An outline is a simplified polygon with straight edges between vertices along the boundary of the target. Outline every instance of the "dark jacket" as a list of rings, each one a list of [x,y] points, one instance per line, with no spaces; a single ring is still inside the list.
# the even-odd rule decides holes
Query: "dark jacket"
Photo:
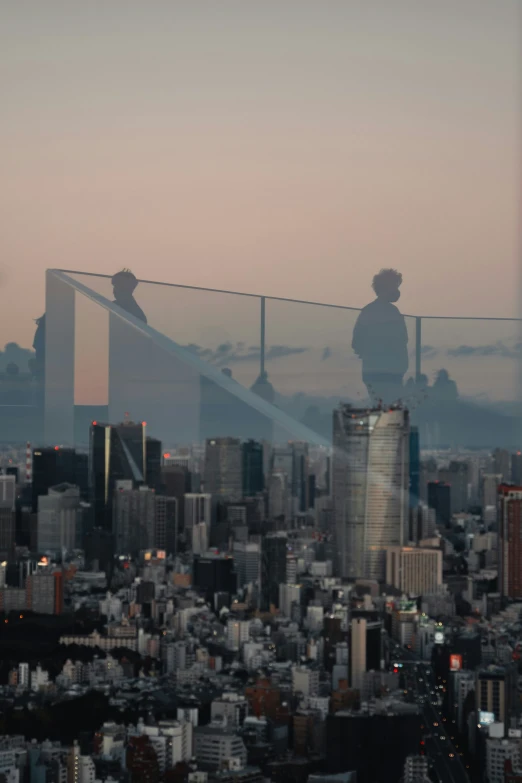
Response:
[[[404,318],[396,306],[391,303],[376,299],[361,310],[353,331],[352,347],[355,352],[362,360],[364,373],[386,373],[404,375],[408,368],[408,336]]]

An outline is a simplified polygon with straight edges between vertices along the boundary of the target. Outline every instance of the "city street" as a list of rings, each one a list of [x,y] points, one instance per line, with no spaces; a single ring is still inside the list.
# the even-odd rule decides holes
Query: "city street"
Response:
[[[427,663],[418,661],[414,653],[403,648],[392,641],[391,651],[394,662],[402,663],[405,677],[405,686],[413,700],[422,708],[424,720],[424,738],[426,753],[431,762],[431,769],[440,783],[469,783],[469,778],[458,749],[454,745],[450,735],[451,726],[440,713],[435,678],[431,666]]]

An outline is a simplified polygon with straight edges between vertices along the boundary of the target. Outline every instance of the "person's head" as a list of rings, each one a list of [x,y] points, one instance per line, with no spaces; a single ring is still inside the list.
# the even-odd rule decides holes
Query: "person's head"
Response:
[[[115,298],[131,296],[138,284],[138,281],[134,274],[128,269],[123,269],[123,270],[115,274],[112,278],[113,289]]]
[[[388,302],[396,302],[400,297],[400,292],[399,288],[402,282],[402,275],[396,269],[382,269],[379,273],[374,276],[372,286],[378,298]]]
[[[228,377],[228,378],[232,378],[232,372],[230,368],[225,367],[225,368],[222,369],[222,374]]]
[[[443,383],[448,381],[449,379],[449,374],[447,370],[445,369],[440,369],[437,374],[436,379],[436,381],[441,382]]]

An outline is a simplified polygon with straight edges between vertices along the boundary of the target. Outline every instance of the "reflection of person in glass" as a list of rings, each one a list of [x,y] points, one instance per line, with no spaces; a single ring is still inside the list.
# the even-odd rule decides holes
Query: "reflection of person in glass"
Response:
[[[113,275],[112,281],[114,296],[114,303],[143,322],[147,323],[147,318],[135,300],[133,294],[138,284],[138,280],[130,270],[125,269]]]
[[[459,396],[456,382],[450,378],[448,371],[445,369],[438,370],[438,372],[432,388],[433,396],[437,402],[456,402]]]
[[[400,286],[402,282],[402,275],[394,269],[383,269],[373,279],[372,287],[378,297],[361,310],[353,331],[352,348],[362,361],[362,377],[373,403],[382,402],[386,404],[396,403],[401,397],[403,392],[403,378],[408,368],[407,331],[404,318],[394,303],[400,298]]]

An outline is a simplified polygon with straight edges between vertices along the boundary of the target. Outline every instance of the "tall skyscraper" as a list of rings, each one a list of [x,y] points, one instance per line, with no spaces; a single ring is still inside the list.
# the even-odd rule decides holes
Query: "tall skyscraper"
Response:
[[[512,479],[511,460],[511,456],[508,450],[496,448],[493,453],[492,457],[493,465],[493,473],[502,475],[502,483],[511,483]]]
[[[417,509],[420,497],[420,447],[419,432],[417,427],[411,427],[409,439],[409,480],[410,502],[410,509]]]
[[[192,552],[196,555],[204,555],[208,550],[208,526],[206,522],[198,522],[192,529]]]
[[[0,557],[4,559],[12,554],[15,544],[16,512],[16,489],[15,476],[1,475],[0,478]]]
[[[309,454],[308,443],[304,442],[292,442],[290,445],[292,449],[292,464],[291,487],[291,492],[293,500],[293,511],[296,513],[306,513],[308,510],[308,486],[309,464]]]
[[[502,474],[484,474],[482,477],[482,485],[481,502],[484,521],[488,523],[496,522],[497,516],[498,491],[502,482]]]
[[[210,527],[212,520],[212,497],[210,493],[186,493],[184,496],[184,508],[185,534],[189,545],[192,539],[192,532],[195,526],[204,521]]]
[[[152,548],[155,544],[155,518],[156,512],[154,491],[144,486],[133,490],[131,481],[119,483],[115,490],[113,512],[113,529],[116,553],[121,554],[128,553],[135,555],[142,550]]]
[[[518,486],[522,486],[522,452],[518,451],[511,455],[511,480],[514,484]]]
[[[174,497],[177,501],[178,523],[178,530],[179,534],[183,533],[185,529],[185,506],[184,497],[186,493],[192,492],[191,477],[188,466],[175,464],[166,464],[161,471],[161,493],[169,497]]]
[[[95,525],[111,530],[112,526],[112,514],[114,490],[117,482],[122,480],[131,481],[134,488],[144,485],[156,490],[161,486],[161,441],[146,436],[146,423],[135,424],[129,421],[115,426],[93,422],[90,433],[89,476],[91,499],[94,509]]]
[[[0,504],[5,507],[9,507],[14,511],[16,503],[16,479],[14,475],[0,475]]]
[[[409,499],[409,414],[402,408],[365,410],[359,410],[343,404],[333,412],[333,497],[335,528],[339,575],[348,578],[362,577],[384,581],[386,568],[386,549],[390,546],[402,546],[407,532]]]
[[[251,440],[242,443],[242,470],[243,492],[243,497],[252,497],[264,490],[264,470],[263,447],[261,443]]]
[[[260,561],[261,557],[260,550],[260,544],[256,542],[250,542],[234,541],[233,546],[233,554],[236,565],[236,569],[238,580],[238,587],[242,587],[247,584],[258,582],[260,573]]]
[[[499,583],[500,591],[503,597],[515,600],[522,600],[522,486],[516,486],[501,484],[498,489],[499,497],[499,566],[500,570],[499,577]]]
[[[436,525],[442,527],[449,527],[451,523],[451,486],[444,482],[440,481],[428,482],[428,507],[434,510]]]
[[[178,534],[179,530],[178,513],[178,502],[176,497],[155,494],[155,519],[154,548],[164,550],[169,554],[174,554],[178,552]]]
[[[242,497],[242,460],[241,443],[239,439],[227,437],[207,439],[205,453],[204,484],[205,492],[210,493],[215,501],[239,501]]]
[[[464,512],[468,510],[468,485],[470,480],[469,473],[469,462],[452,460],[447,468],[444,468],[439,471],[439,477],[440,481],[451,486],[450,509],[452,515],[456,513]]]
[[[280,532],[266,535],[262,538],[261,561],[261,609],[265,611],[269,611],[271,604],[278,608],[279,600],[279,585],[286,582],[286,560],[288,539],[285,533]]]
[[[366,663],[367,653],[366,649],[367,619],[360,618],[354,618],[351,622],[351,642],[350,646],[351,658],[351,687],[355,689],[360,690],[362,686],[364,672],[366,672]]]

